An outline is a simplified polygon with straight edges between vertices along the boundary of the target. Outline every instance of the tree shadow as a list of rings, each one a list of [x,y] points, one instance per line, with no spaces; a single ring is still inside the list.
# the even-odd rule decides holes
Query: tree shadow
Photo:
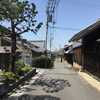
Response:
[[[16,97],[12,97],[8,100],[17,100],[15,99],[20,100],[62,100],[60,98],[49,95],[33,95],[23,94],[25,95],[21,95],[21,96],[17,98]]]
[[[68,80],[61,79],[57,79],[47,78],[40,77],[39,79],[35,80],[36,81],[32,84],[30,85],[40,86],[44,88],[42,88],[43,90],[44,91],[48,93],[50,93],[59,92],[61,90],[63,90],[65,86],[70,87],[71,87],[71,85],[68,81]]]
[[[36,89],[31,88],[27,87],[25,89],[26,92],[35,91]]]

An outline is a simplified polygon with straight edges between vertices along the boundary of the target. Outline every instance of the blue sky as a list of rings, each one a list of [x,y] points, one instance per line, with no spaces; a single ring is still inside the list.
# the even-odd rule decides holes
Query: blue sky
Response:
[[[73,28],[78,29],[77,31],[73,30],[55,30],[54,34],[53,47],[51,48],[55,49],[59,49],[57,48],[62,47],[64,46],[64,44],[68,43],[68,40],[75,34],[84,28],[93,23],[99,18],[100,18],[100,0],[60,0],[60,1],[57,13],[57,19],[56,26],[68,28]],[[28,0],[35,3],[37,7],[38,13],[37,18],[36,18],[39,22],[43,22],[44,24],[40,30],[39,31],[37,35],[35,35],[31,33],[25,33],[23,36],[29,40],[36,40],[45,39],[45,30],[46,16],[45,12],[46,10],[47,0]]]

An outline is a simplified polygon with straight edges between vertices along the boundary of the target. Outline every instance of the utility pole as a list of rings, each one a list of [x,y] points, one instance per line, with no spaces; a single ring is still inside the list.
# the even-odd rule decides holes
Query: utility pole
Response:
[[[48,9],[47,7],[46,15],[47,15],[46,28],[46,39],[45,44],[46,42],[45,46],[46,44],[45,51],[46,49],[45,53],[47,56],[47,52],[48,48],[47,49],[48,41]]]
[[[46,49],[45,47],[46,51],[46,55],[47,55],[48,45],[48,41],[49,27],[49,23],[51,23],[54,27],[55,19],[55,13],[60,0],[48,0],[48,2],[46,10],[47,21],[46,22]],[[52,38],[53,34],[52,32],[52,37],[50,33],[50,37],[50,51],[52,46],[52,42],[53,36]]]
[[[54,37],[54,28],[55,22],[53,22],[52,26],[53,24],[53,28],[50,30],[52,30],[50,34],[50,52],[52,49],[52,45]]]

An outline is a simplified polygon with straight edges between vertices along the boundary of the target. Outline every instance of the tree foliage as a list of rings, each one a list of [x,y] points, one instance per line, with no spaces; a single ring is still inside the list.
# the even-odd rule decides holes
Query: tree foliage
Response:
[[[12,57],[11,62],[12,68],[10,69],[14,72],[15,71],[15,67],[16,55],[16,37],[19,36],[24,33],[27,32],[31,31],[32,32],[36,33],[40,28],[42,24],[42,23],[37,24],[37,20],[36,22],[35,18],[37,14],[36,7],[34,3],[29,3],[29,2],[25,0],[21,1],[17,0],[0,0],[0,21],[5,22],[5,20],[7,24],[7,21],[10,25],[9,28],[11,32],[10,37],[11,35],[11,59]]]
[[[16,0],[0,0],[0,19],[1,21],[5,21],[9,22],[13,21],[14,25],[15,31],[17,34],[21,34],[29,31],[36,33],[39,29],[41,27],[42,23],[39,23],[35,28],[36,23],[37,25],[35,18],[35,17],[37,14],[36,7],[34,3],[31,3],[31,4],[27,1],[25,0],[21,2],[22,1]],[[11,25],[9,28],[11,29]]]

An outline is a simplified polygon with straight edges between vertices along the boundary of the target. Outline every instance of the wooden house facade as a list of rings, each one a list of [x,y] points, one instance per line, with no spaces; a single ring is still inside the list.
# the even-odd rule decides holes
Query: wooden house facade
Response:
[[[73,49],[74,53],[74,57],[73,62],[76,62],[80,67],[81,68],[86,70],[90,72],[99,76],[100,76],[100,21],[97,21],[97,22],[93,24],[81,31],[70,39],[70,43],[72,41],[74,42],[72,43],[77,42],[79,43],[79,40],[81,40],[81,44],[82,44],[79,48],[75,48]]]
[[[83,55],[82,51],[83,53],[82,49],[83,51],[82,47],[83,48],[81,43],[80,42],[76,42],[72,45],[73,51],[73,65],[76,70],[81,70],[82,68],[84,58],[83,60],[84,53]]]

